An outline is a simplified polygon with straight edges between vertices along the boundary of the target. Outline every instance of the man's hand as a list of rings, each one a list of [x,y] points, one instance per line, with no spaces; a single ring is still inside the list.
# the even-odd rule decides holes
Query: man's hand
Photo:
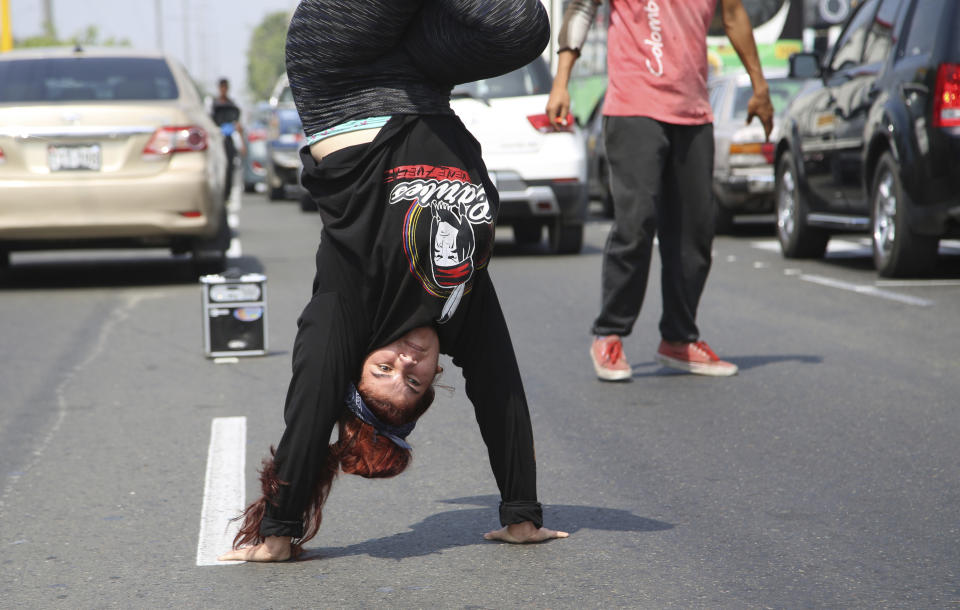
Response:
[[[567,126],[567,118],[569,114],[571,102],[569,93],[566,87],[555,84],[552,89],[547,102],[546,111],[547,116],[551,125]]]
[[[542,527],[537,529],[531,521],[526,521],[520,523],[512,524],[496,530],[484,534],[484,538],[488,540],[497,540],[515,544],[536,543],[550,539],[561,538],[565,538],[570,535],[566,532],[552,530]]]
[[[747,125],[755,116],[759,119],[763,125],[767,142],[772,131],[774,110],[768,90],[764,90],[758,93],[756,90],[748,102],[747,109]]]

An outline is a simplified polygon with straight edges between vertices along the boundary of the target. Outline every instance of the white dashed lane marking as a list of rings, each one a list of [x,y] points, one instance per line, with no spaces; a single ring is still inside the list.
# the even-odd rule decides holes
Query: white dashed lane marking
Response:
[[[960,287],[960,280],[878,280],[870,284],[857,284],[819,275],[805,274],[799,268],[787,268],[783,270],[784,275],[791,276],[812,283],[827,287],[845,290],[864,295],[876,297],[920,307],[928,307],[933,305],[935,301],[888,290],[888,288],[949,287]],[[841,258],[872,257],[872,252],[870,238],[850,239],[834,239],[829,241],[825,258]],[[780,245],[777,239],[754,240],[749,244],[754,248],[766,251],[780,253]],[[940,255],[960,255],[960,240],[940,240]],[[767,263],[759,261],[753,263],[753,269],[763,269],[769,267]],[[735,257],[728,257],[728,262],[736,261]]]
[[[231,520],[243,511],[245,500],[245,483],[246,417],[223,417],[212,420],[198,542],[196,562],[197,566],[226,565],[244,562],[219,562],[216,557],[228,551],[239,528],[238,522]]]

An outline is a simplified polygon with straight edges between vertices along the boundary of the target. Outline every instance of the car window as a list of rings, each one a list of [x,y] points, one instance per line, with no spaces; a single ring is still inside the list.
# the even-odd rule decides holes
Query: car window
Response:
[[[282,104],[287,103],[293,103],[294,99],[292,93],[291,87],[288,85],[283,88],[278,98],[278,103]]]
[[[868,0],[862,4],[854,15],[838,41],[830,66],[832,71],[838,71],[850,66],[860,64],[867,33],[873,22],[873,17],[877,10],[878,0]]]
[[[175,80],[165,60],[159,58],[71,57],[67,58],[43,58],[0,61],[0,103],[33,102],[139,100],[175,100],[179,93]]]
[[[723,98],[722,94],[725,89],[721,84],[714,84],[709,87],[709,102],[714,113],[718,113],[720,110],[719,105]]]
[[[870,64],[885,61],[889,55],[894,43],[893,32],[893,27],[896,22],[897,12],[903,4],[902,0],[883,0],[875,18],[867,34],[863,59],[863,64]]]
[[[930,54],[933,50],[936,40],[936,33],[939,28],[939,22],[945,15],[945,3],[953,0],[921,0],[916,2],[910,22],[906,38],[905,53],[907,57]]]
[[[801,81],[789,79],[768,79],[770,97],[776,113],[780,113],[788,106],[800,89],[802,85]],[[745,118],[747,114],[747,106],[753,92],[751,85],[739,86],[735,95],[733,113],[733,118]]]
[[[453,96],[464,95],[485,98],[517,97],[526,95],[549,94],[552,84],[552,80],[548,68],[543,60],[539,59],[523,67],[503,75],[488,79],[484,79],[456,86],[453,91]]]
[[[298,113],[294,111],[280,111],[277,116],[277,125],[279,134],[296,134],[302,132],[302,124]]]

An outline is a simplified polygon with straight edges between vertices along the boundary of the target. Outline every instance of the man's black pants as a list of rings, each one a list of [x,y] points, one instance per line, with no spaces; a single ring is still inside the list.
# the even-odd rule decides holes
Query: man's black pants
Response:
[[[595,335],[629,335],[642,306],[648,278],[654,236],[658,235],[662,269],[663,311],[659,327],[662,338],[669,341],[697,341],[700,335],[695,320],[700,297],[710,268],[715,213],[711,187],[714,149],[712,124],[696,125],[674,125],[643,117],[608,116],[604,120],[604,133],[615,219],[605,247],[602,271],[602,311],[592,326]]]

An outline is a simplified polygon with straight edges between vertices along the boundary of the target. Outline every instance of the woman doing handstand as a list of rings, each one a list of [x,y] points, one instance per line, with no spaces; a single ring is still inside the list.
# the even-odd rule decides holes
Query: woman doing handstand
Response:
[[[312,298],[300,316],[293,354],[293,369],[284,412],[286,429],[272,459],[265,460],[261,476],[263,496],[246,509],[234,549],[221,560],[279,561],[295,556],[320,526],[322,506],[338,469],[367,476],[394,476],[406,466],[410,452],[403,438],[432,401],[438,353],[446,353],[461,369],[501,495],[500,528],[484,537],[512,542],[534,542],[567,535],[542,527],[542,509],[537,499],[532,430],[521,378],[505,321],[487,269],[499,201],[482,160],[479,145],[448,106],[452,85],[506,73],[538,57],[550,34],[546,14],[539,0],[302,0],[291,21],[286,48],[288,77],[309,141],[301,152],[304,184],[318,206],[323,224]],[[339,441],[327,446],[334,426],[339,426]]]

